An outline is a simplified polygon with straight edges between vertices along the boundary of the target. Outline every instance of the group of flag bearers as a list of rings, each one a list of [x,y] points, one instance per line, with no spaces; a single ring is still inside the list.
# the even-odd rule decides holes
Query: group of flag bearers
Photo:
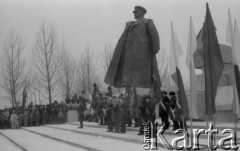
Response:
[[[156,114],[155,108],[158,103],[159,105],[159,115],[164,125],[165,130],[169,129],[170,124],[169,117],[172,121],[173,125],[173,130],[176,130],[180,128],[187,130],[186,120],[188,119],[186,118],[182,121],[182,115],[181,108],[179,104],[180,99],[179,97],[179,93],[175,93],[174,91],[169,92],[170,99],[165,91],[161,92],[160,88],[158,85],[155,79],[151,88],[148,94],[141,95],[137,95],[135,85],[131,88],[128,84],[125,91],[126,92],[119,95],[112,96],[111,87],[108,92],[103,94],[100,93],[98,87],[94,84],[93,94],[97,95],[93,101],[92,99],[92,104],[96,104],[95,109],[94,107],[95,113],[92,115],[100,119],[100,125],[107,124],[108,128],[107,132],[126,133],[126,126],[131,127],[132,125],[132,120],[134,120],[134,127],[139,127],[139,131],[138,135],[143,135],[143,124],[147,122],[151,122],[155,126]]]

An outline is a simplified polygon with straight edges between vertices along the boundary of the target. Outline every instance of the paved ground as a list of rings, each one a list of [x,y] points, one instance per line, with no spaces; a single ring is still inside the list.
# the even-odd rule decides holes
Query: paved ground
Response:
[[[78,128],[78,122],[68,122],[70,123],[55,125],[50,125],[35,127],[26,127],[19,129],[0,130],[0,151],[56,151],[79,151],[83,150],[98,151],[102,150],[103,151],[126,151],[141,151],[143,143],[143,136],[137,136],[138,128],[128,127],[125,134],[118,133],[106,132],[108,126],[101,126],[96,123],[84,122],[84,128],[82,129]],[[221,134],[222,129],[227,129],[225,128],[233,129],[235,124],[221,123],[217,123],[215,128],[219,128],[219,134],[216,135],[216,139],[218,140],[224,137],[229,136],[229,134]],[[208,139],[207,135],[201,135],[199,138],[200,150],[207,150]],[[170,129],[165,131],[164,136],[169,143],[175,138],[183,135],[181,134],[177,135]],[[193,127],[207,130],[206,122],[193,122]],[[164,151],[169,150],[165,148],[162,143],[158,139],[157,145],[159,150]],[[238,128],[237,135],[240,136],[240,132]],[[240,140],[238,136],[238,144],[240,144]],[[181,145],[182,141],[178,144]],[[189,134],[191,134],[189,129]],[[160,124],[158,128],[160,128]]]

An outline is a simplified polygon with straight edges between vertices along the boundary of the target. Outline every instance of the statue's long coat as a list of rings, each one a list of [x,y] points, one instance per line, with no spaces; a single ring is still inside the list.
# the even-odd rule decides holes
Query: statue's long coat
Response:
[[[134,80],[135,87],[150,88],[152,84],[152,75],[154,74],[160,84],[160,79],[157,64],[155,53],[156,54],[160,48],[159,40],[159,36],[156,27],[151,19],[143,19],[140,21],[135,21],[127,22],[125,29],[118,42],[114,51],[113,56],[111,61],[104,81],[108,84],[118,88],[125,86],[126,80],[133,84],[133,78]]]

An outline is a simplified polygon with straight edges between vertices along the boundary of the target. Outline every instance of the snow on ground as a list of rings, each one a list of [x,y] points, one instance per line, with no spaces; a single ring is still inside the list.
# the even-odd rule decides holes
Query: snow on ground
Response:
[[[102,128],[100,128],[90,127],[86,125],[85,124],[83,129],[79,129],[78,126],[79,125],[63,124],[65,125],[50,125],[52,126],[60,128],[62,128],[74,130],[82,132],[87,132],[94,133],[102,135],[112,136],[124,138],[137,140],[141,141],[143,140],[143,136],[139,136],[137,135],[138,131],[129,131],[127,129],[125,134],[109,132],[106,132],[107,130],[106,126],[98,126]],[[75,124],[77,122],[73,123]]]
[[[0,137],[0,143],[1,141],[0,146],[0,151],[21,151],[21,149],[20,149],[16,146],[3,136],[1,134]]]
[[[32,130],[39,133],[43,134],[47,134],[47,135],[65,140],[78,144],[84,145],[86,146],[90,146],[93,148],[105,151],[137,151],[142,150],[142,146],[141,145],[129,142],[125,142],[108,138],[106,138],[99,136],[92,136],[65,131],[60,130],[46,127],[29,127],[25,129],[27,129]]]
[[[97,126],[97,124],[95,123],[91,123],[85,122],[85,128],[83,129],[79,129],[77,128],[78,122],[71,122],[70,124],[58,125],[52,125],[52,127],[65,128],[63,129],[75,130],[83,132],[88,131],[90,132],[94,132],[98,134],[103,135],[119,137],[129,139],[137,140],[138,142],[142,142],[143,138],[143,136],[140,136],[136,135],[138,131],[136,131],[139,128],[129,128],[131,129],[135,129],[135,131],[127,131],[125,134],[111,133],[107,133],[106,130],[106,126]],[[204,146],[207,147],[208,143],[208,141],[207,137],[200,136],[199,138],[200,148]],[[178,135],[178,136],[174,134],[169,135],[165,134],[164,136],[168,141],[170,144],[172,140],[177,137],[182,136],[182,134]],[[228,136],[229,136],[229,134],[225,135],[221,134],[221,130],[220,133],[215,135],[221,138]],[[164,148],[160,146],[158,146],[159,150],[163,150]],[[177,145],[181,146],[183,142],[182,141]],[[168,132],[173,133],[173,131],[169,130],[167,130]],[[95,125],[99,128],[94,128],[93,125]],[[222,149],[217,149],[217,151],[222,151]],[[238,130],[238,139],[240,135]],[[219,138],[215,140],[218,143]],[[86,125],[90,125],[92,127],[90,127]],[[135,145],[140,145],[141,147],[141,144],[137,144]],[[226,125],[224,125],[227,127],[230,127]],[[72,125],[72,124],[76,124],[77,125]],[[191,134],[190,132],[189,130],[189,134]],[[158,142],[160,143],[159,139]],[[237,143],[240,144],[240,142]]]
[[[0,130],[4,134],[25,148],[30,151],[80,151],[84,149],[75,146],[86,146],[91,148],[87,150],[95,149],[105,151],[143,151],[142,146],[143,136],[136,135],[138,131],[136,127],[134,130],[128,131],[124,134],[118,133],[106,132],[106,126],[98,126],[97,123],[91,123],[85,122],[83,130],[78,128],[78,122],[72,122],[72,123],[34,127],[25,127],[21,129],[9,130]],[[1,135],[0,136],[0,151],[18,151],[21,150],[8,140]],[[171,140],[179,136],[173,134],[169,135],[164,135],[167,140],[171,143]],[[208,140],[200,137],[199,143],[206,147]],[[158,150],[165,151],[169,150],[158,145]],[[181,141],[178,145],[182,145]],[[216,151],[222,150],[221,148]],[[170,129],[168,132],[172,132]],[[159,139],[157,143],[160,143]]]
[[[62,143],[40,136],[31,133],[23,130],[21,129],[10,129],[8,130],[1,130],[2,133],[6,135],[19,144],[25,148],[30,151],[85,151],[82,149],[78,148]],[[1,147],[0,149],[1,151],[5,151],[5,146]],[[14,149],[10,151],[17,151],[20,149]],[[4,150],[2,150],[3,148],[4,147]],[[12,146],[13,146],[13,144],[11,145]],[[2,142],[1,143],[2,145]],[[9,143],[8,144],[10,145]]]

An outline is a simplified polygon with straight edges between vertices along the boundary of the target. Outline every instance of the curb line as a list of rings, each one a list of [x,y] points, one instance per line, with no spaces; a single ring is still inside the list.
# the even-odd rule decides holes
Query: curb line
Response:
[[[115,136],[111,136],[102,134],[98,134],[89,132],[86,132],[74,130],[64,128],[54,127],[56,126],[51,126],[48,125],[44,127],[54,128],[52,129],[57,129],[70,132],[75,133],[87,135],[94,136],[99,136],[103,137],[117,140],[126,142],[130,142],[138,144],[142,144],[143,146],[143,142],[141,140],[137,140],[133,139],[125,138]],[[201,144],[199,145],[200,149],[204,149],[208,146],[206,145]],[[158,147],[165,148],[163,144],[159,143],[157,143],[157,145]]]
[[[36,134],[50,139],[63,143],[73,146],[79,148],[84,149],[90,151],[100,151],[100,150],[86,146],[74,143],[60,139],[54,137],[44,134],[40,133],[30,130],[29,130],[25,128],[22,129],[29,132],[30,132],[34,134]]]
[[[16,142],[12,139],[1,132],[0,131],[0,135],[4,136],[4,137],[10,141],[12,143],[23,151],[28,151],[28,150]]]

